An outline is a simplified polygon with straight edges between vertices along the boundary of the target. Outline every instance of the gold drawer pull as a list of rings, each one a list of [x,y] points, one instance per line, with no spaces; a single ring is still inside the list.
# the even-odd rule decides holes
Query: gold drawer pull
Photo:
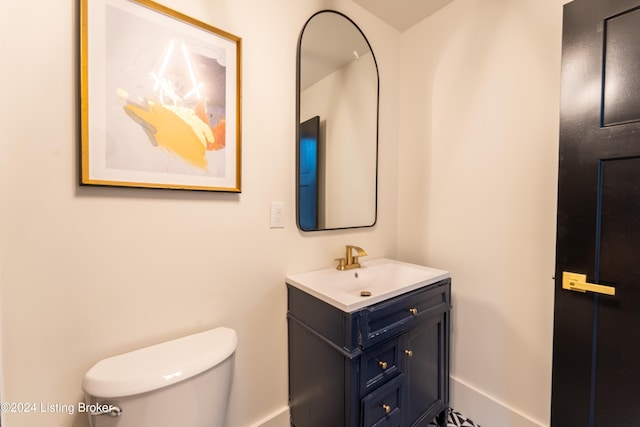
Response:
[[[382,407],[385,412],[385,414],[389,414],[391,411],[391,407],[389,405],[383,404],[382,403]]]
[[[409,311],[412,315],[417,315],[418,311],[417,308],[410,308]]]
[[[379,361],[379,367],[380,365],[381,369],[386,370],[388,366],[387,362],[383,361]]]
[[[405,350],[405,354],[409,357],[412,357],[413,355],[413,354],[412,350]]]

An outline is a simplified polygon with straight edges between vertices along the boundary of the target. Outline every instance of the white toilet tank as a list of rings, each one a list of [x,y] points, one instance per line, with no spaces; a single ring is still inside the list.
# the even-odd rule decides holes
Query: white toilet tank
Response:
[[[221,327],[98,361],[85,375],[82,386],[86,396],[85,411],[89,414],[91,427],[222,427],[224,422],[229,398],[237,339],[236,331]]]

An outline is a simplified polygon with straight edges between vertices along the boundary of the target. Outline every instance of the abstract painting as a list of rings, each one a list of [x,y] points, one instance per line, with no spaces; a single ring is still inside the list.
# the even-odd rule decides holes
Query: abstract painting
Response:
[[[148,0],[81,0],[81,86],[82,106],[81,185],[97,185],[240,192],[241,170],[241,136],[240,107],[241,39],[231,34]]]

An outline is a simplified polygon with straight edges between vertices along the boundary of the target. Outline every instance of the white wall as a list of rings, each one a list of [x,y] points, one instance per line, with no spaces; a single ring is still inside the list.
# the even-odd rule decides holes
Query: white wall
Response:
[[[351,2],[335,0],[165,0],[163,4],[243,38],[242,125],[243,191],[241,195],[156,190],[78,187],[79,106],[78,13],[76,0],[0,2],[0,39],[2,96],[0,130],[0,271],[4,401],[73,404],[82,400],[81,383],[84,373],[100,358],[225,324],[240,334],[228,426],[241,427],[269,421],[269,416],[287,408],[286,294],[283,278],[285,274],[330,266],[349,243],[364,247],[371,256],[395,256],[398,122],[399,34]],[[329,7],[346,13],[363,28],[378,57],[381,77],[379,215],[376,228],[303,234],[295,227],[295,56],[298,33],[312,12]],[[85,414],[30,414],[4,414],[3,427],[87,427]],[[270,201],[286,201],[286,229],[269,229]]]
[[[498,427],[548,425],[550,408],[556,191],[562,0],[457,0],[402,35],[402,82],[399,161],[398,258],[450,269],[453,279],[453,406],[483,425]]]

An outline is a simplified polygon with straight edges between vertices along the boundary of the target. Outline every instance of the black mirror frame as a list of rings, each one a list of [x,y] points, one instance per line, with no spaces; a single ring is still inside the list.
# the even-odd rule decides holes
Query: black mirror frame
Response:
[[[366,36],[357,24],[350,18],[344,14],[335,10],[325,9],[314,13],[305,23],[300,32],[297,44],[296,61],[296,140],[296,169],[296,223],[299,230],[306,232],[337,230],[364,228],[374,227],[377,223],[378,215],[378,201],[379,147],[379,123],[380,115],[379,111],[380,101],[380,77],[379,70],[376,58],[370,43]],[[377,82],[376,125],[376,133],[375,147],[376,151],[375,160],[375,194],[374,221],[370,224],[330,228],[305,229],[300,226],[300,212],[299,203],[300,197],[299,168],[300,152],[299,148],[300,134],[300,94],[301,72],[301,55],[302,39],[306,28],[313,18],[322,13],[333,13],[341,16],[351,23],[358,31],[362,36],[369,47],[373,60],[376,71]]]

